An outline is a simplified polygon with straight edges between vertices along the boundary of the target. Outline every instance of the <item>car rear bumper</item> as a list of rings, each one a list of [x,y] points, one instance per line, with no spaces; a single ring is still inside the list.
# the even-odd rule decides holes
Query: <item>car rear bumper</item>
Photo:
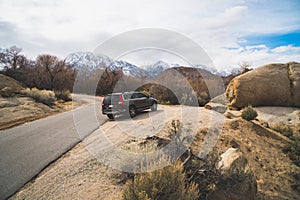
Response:
[[[102,114],[106,115],[109,114],[118,115],[122,113],[126,112],[126,109],[113,110],[111,109],[102,109]]]

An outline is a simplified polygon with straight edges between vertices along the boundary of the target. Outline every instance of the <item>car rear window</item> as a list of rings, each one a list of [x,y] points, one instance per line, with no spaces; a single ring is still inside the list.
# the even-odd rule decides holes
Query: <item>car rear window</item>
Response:
[[[133,93],[126,93],[122,96],[124,96],[124,100],[125,98],[126,100],[131,98],[132,94]]]
[[[119,95],[109,95],[104,98],[104,103],[107,104],[114,103],[119,101]]]

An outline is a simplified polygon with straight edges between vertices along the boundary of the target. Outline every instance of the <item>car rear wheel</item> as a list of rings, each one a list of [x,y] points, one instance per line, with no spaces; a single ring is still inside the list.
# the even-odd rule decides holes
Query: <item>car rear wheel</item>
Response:
[[[137,111],[135,107],[136,106],[130,106],[129,109],[129,115],[132,119],[133,118],[136,116]]]
[[[157,103],[155,101],[151,107],[151,111],[156,111],[157,109]]]
[[[112,120],[114,120],[114,115],[112,114],[107,114],[107,117]]]

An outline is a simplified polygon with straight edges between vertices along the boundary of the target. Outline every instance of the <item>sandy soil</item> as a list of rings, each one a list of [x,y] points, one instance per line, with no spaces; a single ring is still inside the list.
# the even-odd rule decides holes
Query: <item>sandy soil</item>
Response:
[[[256,175],[258,186],[258,199],[299,199],[300,195],[291,189],[291,184],[295,182],[291,173],[299,169],[290,161],[287,155],[282,153],[282,147],[289,141],[276,136],[272,137],[272,132],[258,123],[248,122],[240,118],[232,119],[227,119],[223,125],[225,119],[222,115],[213,111],[202,108],[195,108],[187,107],[183,109],[179,106],[161,106],[157,112],[145,112],[139,115],[133,120],[120,117],[113,121],[109,121],[103,125],[97,130],[74,148],[52,164],[35,179],[26,185],[10,199],[121,199],[122,189],[124,182],[124,174],[117,169],[123,164],[122,153],[126,152],[131,153],[132,149],[128,148],[128,144],[138,141],[142,141],[149,136],[158,136],[164,138],[169,134],[170,122],[177,119],[181,121],[185,133],[190,133],[195,136],[192,145],[192,152],[196,155],[202,152],[209,152],[215,146],[220,154],[224,152],[231,146],[238,146],[246,156],[252,169]],[[218,125],[223,127],[221,134],[216,134]]]

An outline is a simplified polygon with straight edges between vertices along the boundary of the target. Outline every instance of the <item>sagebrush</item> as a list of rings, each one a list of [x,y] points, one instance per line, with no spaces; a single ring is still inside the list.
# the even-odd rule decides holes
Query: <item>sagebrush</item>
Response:
[[[241,117],[242,115],[242,118],[248,121],[253,120],[258,116],[257,111],[251,106],[247,106],[247,107],[243,109],[242,113]]]
[[[57,90],[59,91],[55,91],[55,97],[58,99],[65,101],[70,101],[72,100],[71,93],[69,90],[61,90],[63,91]]]
[[[173,165],[165,167],[165,168],[151,172],[135,175],[133,181],[128,181],[125,186],[123,192],[123,200],[141,200],[158,199],[171,200],[176,199],[181,200],[191,200],[199,198],[199,192],[195,183],[192,183],[187,186],[185,184],[185,175],[183,171],[183,167],[180,162],[175,162]]]
[[[44,103],[45,104],[49,106],[53,105],[56,100],[55,93],[53,91],[45,90],[40,90],[36,88],[32,88],[32,89],[27,88],[27,89],[22,90],[21,93],[22,94],[28,97],[30,97],[34,99],[38,102]]]

